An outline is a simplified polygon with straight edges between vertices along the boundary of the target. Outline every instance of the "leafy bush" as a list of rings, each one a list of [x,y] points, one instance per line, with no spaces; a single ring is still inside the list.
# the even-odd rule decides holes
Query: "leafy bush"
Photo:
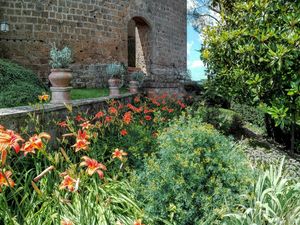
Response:
[[[255,107],[244,104],[233,103],[231,106],[232,110],[233,110],[241,115],[244,120],[253,124],[256,125],[261,128],[265,127],[264,116],[264,112]]]
[[[158,153],[147,159],[145,163],[145,168],[136,175],[134,181],[140,199],[144,204],[145,210],[151,217],[155,218],[153,224],[160,224],[169,223],[181,225],[194,224],[198,224],[202,219],[210,217],[214,213],[219,217],[224,213],[226,201],[229,205],[238,198],[240,194],[248,190],[251,178],[251,174],[244,155],[224,136],[218,133],[211,125],[200,123],[198,118],[180,117],[158,137],[159,147]]]
[[[243,127],[244,123],[243,119],[242,118],[239,114],[234,112],[235,111],[220,108],[208,107],[199,107],[199,108],[196,113],[202,120],[203,122],[211,124],[217,129],[228,135],[235,135],[240,136],[244,131]]]
[[[11,107],[28,104],[28,103],[37,101],[39,96],[43,92],[47,91],[47,89],[41,82],[33,72],[23,67],[4,59],[0,59],[0,108],[7,107]]]
[[[240,213],[236,213],[228,214],[229,219],[228,224],[238,225],[259,224],[268,224],[279,225],[283,224],[288,225],[295,225],[300,224],[300,181],[293,178],[288,178],[283,172],[283,159],[278,169],[271,165],[269,169],[261,175],[255,185],[254,198],[249,198],[250,206],[246,206],[242,205]]]

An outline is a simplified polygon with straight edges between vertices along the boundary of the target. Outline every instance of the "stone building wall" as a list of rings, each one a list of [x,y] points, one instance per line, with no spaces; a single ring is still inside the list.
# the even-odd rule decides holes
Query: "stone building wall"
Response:
[[[169,82],[176,79],[179,71],[186,71],[186,0],[21,0],[0,0],[0,20],[7,20],[10,26],[10,32],[0,33],[0,57],[8,58],[36,71],[42,80],[46,83],[50,68],[48,64],[51,44],[55,42],[59,47],[66,45],[71,47],[74,53],[74,62],[72,66],[74,73],[74,86],[85,87],[98,87],[106,84],[105,65],[114,61],[128,63],[128,25],[130,21],[134,20],[136,24],[136,36],[147,37],[136,41],[144,42],[136,46],[137,55],[142,55],[148,78],[152,80],[161,82],[165,80]]]

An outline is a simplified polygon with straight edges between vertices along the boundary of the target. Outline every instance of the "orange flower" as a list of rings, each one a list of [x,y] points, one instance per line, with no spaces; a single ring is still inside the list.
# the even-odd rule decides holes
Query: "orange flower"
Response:
[[[105,123],[110,123],[112,121],[112,117],[108,116],[106,116],[105,121]]]
[[[167,111],[169,109],[165,106],[163,107],[162,108],[163,111]]]
[[[174,112],[174,109],[168,109],[169,114],[170,113]]]
[[[51,136],[48,134],[44,132],[43,132],[38,135],[36,134],[30,138],[29,137],[29,141],[28,141],[22,146],[21,151],[24,151],[24,154],[27,155],[29,153],[35,153],[35,150],[39,150],[43,149],[45,145],[44,144],[42,140],[42,138],[49,140],[50,140]]]
[[[182,103],[179,99],[177,103],[181,106],[180,107],[183,109],[186,107],[184,103]]]
[[[3,173],[4,172],[0,172],[0,192],[2,191],[1,187],[4,186],[10,187],[14,187],[15,185],[14,181],[9,177],[13,174],[12,173],[11,171],[6,171]]]
[[[67,127],[68,125],[66,121],[62,121],[62,122],[57,123],[58,126],[63,127]]]
[[[144,225],[146,224],[142,224],[142,220],[140,219],[136,220],[135,220],[133,225]]]
[[[144,117],[147,121],[149,121],[153,118],[151,116],[147,115]]]
[[[106,166],[101,163],[97,162],[95,159],[92,159],[86,156],[83,156],[82,158],[84,161],[80,163],[80,166],[86,166],[87,168],[86,172],[87,172],[89,176],[91,176],[96,172],[97,172],[100,178],[103,179],[104,175],[102,170],[107,170]]]
[[[132,115],[130,111],[129,111],[125,113],[123,117],[123,119],[124,123],[128,125],[128,123],[129,125],[132,119]]]
[[[77,115],[75,119],[77,122],[84,121],[86,120],[80,116],[82,115]]]
[[[139,97],[135,97],[134,100],[135,103],[139,103],[140,102],[140,98]]]
[[[67,219],[63,219],[62,221],[61,219],[61,225],[74,225],[74,224],[71,220]]]
[[[13,148],[17,154],[20,150],[20,148],[19,141],[24,142],[20,135],[14,133],[13,131],[9,130],[5,130],[4,127],[1,126],[0,133],[0,148],[2,165],[4,165],[6,161],[7,154],[8,148]]]
[[[104,116],[104,113],[101,111],[100,111],[95,115],[94,119],[98,119]]]
[[[110,107],[108,110],[110,114],[115,114],[116,115],[118,111],[117,110],[115,107]]]
[[[127,153],[122,150],[119,150],[118,148],[116,149],[115,149],[112,155],[113,155],[112,158],[117,158],[122,161],[123,160],[123,156],[127,156]]]
[[[87,150],[89,146],[90,142],[88,141],[89,137],[89,135],[85,132],[87,131],[83,131],[79,130],[77,136],[76,143],[71,147],[75,147],[75,152],[77,152],[81,150]]]
[[[62,182],[59,187],[59,189],[67,189],[71,192],[77,191],[79,182],[79,179],[76,180],[69,176],[70,175],[65,175]]]
[[[48,101],[49,99],[49,95],[45,94],[41,95],[39,95],[38,98],[40,101]]]
[[[123,128],[120,132],[120,134],[123,136],[125,136],[129,133],[124,129]]]
[[[90,129],[93,125],[89,123],[91,122],[87,121],[79,125],[80,127],[81,125],[82,129],[86,129],[86,130]]]

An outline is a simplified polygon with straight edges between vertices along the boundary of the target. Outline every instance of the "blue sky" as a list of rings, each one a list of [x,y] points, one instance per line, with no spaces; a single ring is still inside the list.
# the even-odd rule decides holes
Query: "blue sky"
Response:
[[[190,24],[189,24],[187,28],[187,61],[188,69],[190,69],[192,73],[192,80],[196,80],[197,81],[206,78],[205,73],[205,68],[202,61],[200,59],[200,55],[199,50],[201,47],[201,39],[199,33],[195,32],[194,30]]]

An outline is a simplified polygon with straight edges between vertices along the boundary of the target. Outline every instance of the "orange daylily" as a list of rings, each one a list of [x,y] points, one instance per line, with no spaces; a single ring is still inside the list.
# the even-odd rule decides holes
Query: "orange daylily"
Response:
[[[87,167],[86,172],[87,172],[89,176],[91,176],[96,172],[97,172],[100,178],[103,179],[104,175],[102,170],[107,170],[106,166],[101,163],[97,162],[95,159],[92,159],[86,156],[83,156],[82,158],[84,161],[80,163],[80,166],[85,166]]]
[[[67,127],[68,125],[66,121],[62,121],[62,122],[57,123],[58,126],[63,127]]]
[[[149,121],[153,118],[151,116],[147,115],[143,118],[145,118],[145,120]]]
[[[41,95],[39,95],[38,98],[40,101],[48,101],[49,99],[49,95],[45,94]]]
[[[60,183],[59,189],[67,189],[71,192],[73,192],[77,190],[78,188],[79,179],[76,180],[69,176],[70,175],[65,175],[61,184]]]
[[[93,125],[89,123],[91,122],[87,121],[79,125],[80,127],[81,125],[82,129],[86,129],[86,130],[90,129]]]
[[[129,133],[124,129],[123,128],[120,132],[120,134],[123,136],[125,136]]]
[[[118,148],[116,149],[115,149],[112,155],[113,155],[112,158],[117,158],[122,161],[123,160],[123,156],[127,156],[127,153],[122,150],[119,150]]]
[[[24,142],[24,141],[21,137],[21,136],[15,133],[11,130],[5,130],[4,127],[1,126],[0,133],[0,148],[2,165],[4,165],[6,161],[7,153],[9,152],[7,152],[9,148],[13,148],[17,154],[20,150],[20,147],[19,142]]]
[[[142,220],[140,219],[136,220],[135,220],[133,225],[144,225],[146,224],[142,224]]]
[[[85,121],[84,117],[83,119],[81,115],[77,115],[75,119],[77,122],[84,121]]]
[[[63,219],[62,221],[61,219],[61,225],[74,225],[74,224],[71,220],[67,219]]]
[[[35,153],[35,150],[40,150],[44,148],[44,144],[42,140],[43,139],[51,140],[51,136],[47,133],[43,132],[38,135],[36,134],[30,138],[29,137],[29,141],[28,141],[22,146],[21,151],[24,151],[24,154],[27,155],[29,153]]]
[[[128,123],[129,125],[132,119],[132,115],[130,111],[129,111],[125,113],[123,117],[123,119],[124,123],[128,125]]]
[[[89,136],[86,132],[86,131],[79,130],[77,136],[76,143],[72,146],[70,147],[75,147],[75,152],[77,152],[82,149],[83,150],[87,150],[89,146],[90,142],[88,141],[89,137]]]
[[[14,181],[9,177],[13,174],[12,173],[11,171],[6,171],[3,173],[4,172],[0,172],[0,192],[2,191],[1,187],[4,186],[10,187],[14,187],[15,184]]]
[[[101,111],[100,111],[95,115],[94,119],[98,119],[104,116],[105,114]]]
[[[108,110],[110,114],[115,114],[116,115],[118,111],[117,110],[115,107],[110,107]]]

